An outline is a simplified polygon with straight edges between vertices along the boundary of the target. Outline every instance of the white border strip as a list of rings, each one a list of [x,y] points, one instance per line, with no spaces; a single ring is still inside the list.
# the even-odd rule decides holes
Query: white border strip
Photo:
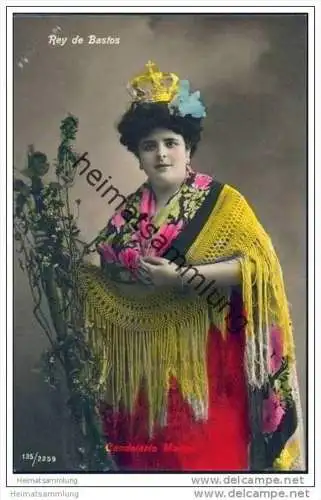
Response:
[[[313,32],[313,9],[310,2],[306,7],[291,5],[291,2],[284,2],[281,6],[255,5],[259,2],[248,2],[248,6],[233,7],[229,5],[217,7],[207,6],[196,7],[185,1],[184,7],[167,8],[164,13],[186,13],[190,12],[203,13],[280,13],[309,13],[309,131],[309,208],[310,212],[309,227],[309,263],[310,267],[309,286],[310,301],[309,306],[310,329],[309,334],[309,379],[310,383],[309,394],[309,474],[303,476],[302,486],[312,486],[314,479],[313,470],[314,438],[313,434],[314,422],[314,383],[314,369],[313,362],[314,356],[313,333],[314,304],[313,275],[314,250],[313,227],[314,222],[313,203],[314,177],[313,179],[314,138],[314,67]],[[8,396],[7,407],[8,429],[8,454],[7,458],[8,476],[8,485],[19,486],[19,478],[36,478],[40,475],[13,475],[11,471],[12,463],[12,425],[13,421],[12,408],[12,284],[10,277],[12,266],[12,205],[11,201],[12,181],[12,133],[13,129],[12,118],[12,64],[13,60],[12,47],[12,17],[13,13],[70,13],[88,12],[93,13],[151,13],[164,12],[164,8],[155,6],[151,7],[141,6],[98,7],[82,6],[82,2],[69,2],[76,7],[53,6],[11,7],[7,10],[8,32],[7,64],[8,114],[7,128],[8,180],[7,184],[8,196],[8,209],[7,220],[8,228],[7,241],[8,263],[8,286],[7,290],[8,304],[7,310],[8,330],[7,380]],[[171,486],[186,486],[193,487],[191,479],[198,474],[92,474],[88,475],[78,474],[64,474],[66,478],[76,478],[79,486],[150,486],[154,487]],[[278,476],[284,481],[293,475],[283,475],[269,474],[264,476],[272,484]],[[40,474],[42,479],[61,479],[61,475],[51,474]],[[222,481],[230,475],[225,474],[217,475],[210,473],[201,476],[210,478],[221,477]],[[239,476],[250,479],[263,476],[254,474]],[[316,338],[321,334],[317,330]],[[163,6],[168,2],[161,2]],[[316,366],[320,369],[320,362]]]
[[[7,19],[7,209],[7,271],[8,275],[7,284],[7,471],[9,474],[13,466],[13,361],[13,306],[12,302],[13,298],[13,275],[11,280],[11,275],[13,268],[13,201],[12,194],[13,172],[13,76],[13,46],[12,42],[13,36],[13,18],[8,16]]]
[[[184,5],[178,5],[182,2],[162,2],[157,6],[154,1],[152,6],[142,5],[138,6],[136,5],[130,6],[130,1],[124,5],[114,6],[86,6],[81,2],[69,1],[69,5],[65,7],[65,2],[55,2],[55,6],[50,6],[42,5],[38,7],[34,6],[30,7],[21,5],[14,7],[8,7],[8,14],[18,13],[39,14],[61,13],[62,15],[70,13],[76,14],[83,13],[100,13],[113,14],[131,13],[135,14],[140,13],[144,14],[155,13],[194,13],[198,14],[205,13],[215,13],[213,14],[226,13],[236,14],[241,13],[260,13],[264,14],[269,13],[275,13],[279,14],[286,13],[300,13],[313,12],[311,4],[305,7],[301,5],[296,6],[290,5],[292,2],[285,2],[283,6],[272,5],[277,2],[269,2],[270,5],[265,4],[260,0],[253,2],[249,2],[249,7],[245,7],[239,6],[232,7],[229,3],[220,2],[221,6],[202,5],[198,6],[192,5],[191,2],[184,2]],[[305,4],[302,0],[299,4]],[[168,7],[165,11],[163,7]],[[50,5],[51,1],[46,3]]]

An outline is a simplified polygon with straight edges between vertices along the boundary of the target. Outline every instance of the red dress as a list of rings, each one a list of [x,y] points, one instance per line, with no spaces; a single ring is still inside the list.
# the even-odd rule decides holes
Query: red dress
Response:
[[[248,420],[247,393],[243,362],[244,342],[244,333],[229,333],[225,341],[218,330],[213,327],[209,332],[208,341],[207,358],[209,385],[209,417],[206,422],[196,421],[190,406],[182,397],[177,380],[172,376],[168,398],[167,426],[162,428],[157,427],[152,440],[148,439],[147,426],[147,401],[142,388],[137,399],[135,411],[131,417],[121,412],[116,414],[106,407],[101,411],[108,447],[114,454],[115,460],[121,470],[134,471],[244,471],[248,469],[248,449],[250,430]],[[119,452],[119,445],[126,446],[126,451]]]

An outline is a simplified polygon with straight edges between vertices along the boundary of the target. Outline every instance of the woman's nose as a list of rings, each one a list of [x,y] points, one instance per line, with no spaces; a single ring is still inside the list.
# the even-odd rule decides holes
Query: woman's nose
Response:
[[[165,158],[167,154],[166,147],[164,145],[160,144],[159,143],[157,150],[157,156],[160,158]]]

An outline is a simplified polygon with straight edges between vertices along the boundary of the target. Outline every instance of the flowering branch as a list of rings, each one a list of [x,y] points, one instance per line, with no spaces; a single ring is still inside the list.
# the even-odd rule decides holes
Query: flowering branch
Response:
[[[69,394],[68,404],[72,418],[77,428],[77,451],[81,460],[77,467],[82,470],[101,471],[115,470],[115,464],[106,451],[100,426],[100,420],[97,408],[99,403],[97,362],[87,343],[88,333],[85,323],[78,294],[77,273],[85,255],[88,251],[88,246],[79,239],[80,230],[77,225],[80,201],[76,202],[77,212],[76,217],[70,207],[69,189],[73,186],[76,170],[73,166],[77,158],[72,146],[78,129],[78,119],[70,114],[60,123],[61,142],[58,148],[57,158],[54,163],[55,182],[44,183],[44,177],[51,169],[46,155],[29,145],[26,168],[21,171],[15,169],[26,181],[16,177],[14,181],[15,204],[14,223],[14,231],[20,268],[27,274],[34,305],[33,312],[51,346],[42,356],[45,379],[52,387],[58,387],[60,382],[57,377],[58,365],[63,369]],[[47,304],[50,314],[50,322],[44,311],[44,299]],[[38,234],[43,234],[41,241]]]

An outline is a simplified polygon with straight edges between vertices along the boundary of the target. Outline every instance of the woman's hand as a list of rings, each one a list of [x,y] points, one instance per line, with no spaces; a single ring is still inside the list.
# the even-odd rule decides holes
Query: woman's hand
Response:
[[[159,257],[145,257],[140,259],[140,266],[138,270],[138,275],[140,280],[145,284],[152,286],[160,287],[165,286],[176,286],[180,285],[179,275],[175,269],[176,268],[176,264],[167,260],[167,259]]]

